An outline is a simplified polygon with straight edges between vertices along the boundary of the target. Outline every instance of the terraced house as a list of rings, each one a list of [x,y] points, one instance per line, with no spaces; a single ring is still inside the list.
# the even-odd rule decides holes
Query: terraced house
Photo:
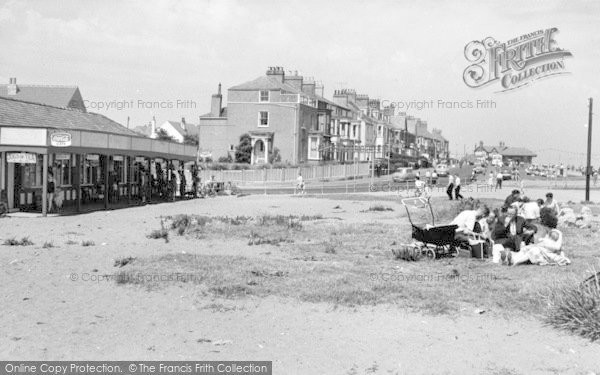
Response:
[[[220,85],[217,93],[211,98],[211,111],[200,117],[199,132],[200,153],[215,159],[226,156],[233,156],[242,134],[249,134],[252,148],[251,164],[271,163],[277,155],[284,162],[297,163],[317,163],[323,161],[365,161],[387,157],[395,149],[408,148],[402,141],[409,138],[401,133],[407,130],[394,124],[394,108],[382,108],[380,101],[351,89],[335,90],[332,101],[324,97],[324,88],[312,78],[304,77],[295,72],[286,73],[282,67],[270,67],[262,77],[228,88],[228,105],[223,107],[223,98]],[[434,156],[447,155],[448,143],[440,133],[428,133],[426,124],[410,117],[409,121],[414,133],[422,132],[413,139],[413,146],[423,148],[422,153]],[[416,120],[422,127],[416,127]],[[417,155],[416,149],[411,155]]]

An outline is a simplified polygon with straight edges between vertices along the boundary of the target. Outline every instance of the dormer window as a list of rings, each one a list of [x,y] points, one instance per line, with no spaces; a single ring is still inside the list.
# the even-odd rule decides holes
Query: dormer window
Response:
[[[261,90],[259,94],[259,101],[262,102],[269,102],[269,91],[267,90]]]

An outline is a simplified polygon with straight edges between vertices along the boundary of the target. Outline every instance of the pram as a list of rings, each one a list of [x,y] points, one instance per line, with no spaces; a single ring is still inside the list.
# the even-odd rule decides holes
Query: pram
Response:
[[[412,253],[414,258],[425,256],[429,259],[434,259],[444,257],[455,257],[459,254],[457,248],[459,244],[455,239],[455,233],[458,225],[449,225],[435,226],[435,217],[430,203],[428,198],[419,197],[417,198],[407,198],[400,201],[405,208],[412,228],[412,236],[413,242],[409,244],[402,244],[403,251]],[[413,223],[408,206],[411,203],[415,203],[415,207],[422,208],[429,208],[432,218],[432,225],[418,225]],[[396,255],[396,250],[391,250]],[[423,204],[420,207],[416,204]]]

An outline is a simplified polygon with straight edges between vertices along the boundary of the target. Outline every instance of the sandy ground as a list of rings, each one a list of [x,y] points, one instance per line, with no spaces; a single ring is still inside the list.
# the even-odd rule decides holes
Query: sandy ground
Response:
[[[260,256],[260,246],[233,248],[230,243],[211,243],[190,247],[188,242],[175,238],[169,243],[144,237],[153,229],[159,228],[159,216],[181,213],[220,215],[256,215],[264,213],[321,215],[351,221],[372,221],[377,215],[357,213],[377,202],[360,202],[278,196],[248,196],[240,198],[228,197],[157,205],[75,216],[46,218],[0,218],[0,244],[5,238],[30,236],[34,246],[0,246],[0,318],[0,359],[5,360],[141,360],[243,360],[273,360],[275,374],[404,374],[437,373],[556,374],[600,374],[600,345],[544,326],[533,317],[484,314],[466,311],[456,316],[430,316],[407,312],[395,306],[339,308],[324,304],[312,304],[278,298],[225,300],[204,296],[188,284],[150,291],[130,285],[120,286],[112,281],[95,281],[98,275],[115,273],[114,259],[126,256],[143,257],[180,252],[204,254],[218,253]],[[388,221],[399,215],[397,203],[383,202],[397,211],[388,215]],[[56,247],[43,250],[42,243],[52,241]],[[96,244],[86,247],[79,245],[85,239]]]

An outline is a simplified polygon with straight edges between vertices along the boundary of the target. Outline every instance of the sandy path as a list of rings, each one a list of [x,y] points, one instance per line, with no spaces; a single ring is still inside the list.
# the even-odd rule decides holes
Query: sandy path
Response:
[[[349,221],[370,221],[376,217],[394,220],[400,213],[356,214],[377,202],[334,201],[303,198],[277,197],[220,198],[76,216],[42,219],[0,219],[0,241],[8,237],[29,235],[36,245],[27,247],[0,246],[0,320],[0,359],[106,359],[273,360],[276,374],[357,374],[461,373],[586,374],[592,371],[600,374],[600,345],[543,326],[535,319],[520,317],[504,318],[486,313],[481,315],[466,310],[460,317],[435,317],[406,312],[396,306],[386,306],[334,309],[330,306],[278,299],[215,300],[187,284],[154,291],[107,282],[81,281],[82,277],[116,272],[112,260],[122,256],[150,256],[183,251],[202,254],[236,252],[230,243],[214,243],[193,248],[175,237],[170,243],[144,238],[149,231],[158,227],[158,216],[187,212],[220,215],[254,215],[258,213],[301,214],[333,216]],[[97,246],[65,245],[68,240],[93,240]],[[60,248],[42,249],[41,244],[50,239]],[[244,247],[254,256],[260,256],[261,247]],[[78,281],[70,280],[71,272],[78,275]],[[342,209],[332,210],[338,204]]]

